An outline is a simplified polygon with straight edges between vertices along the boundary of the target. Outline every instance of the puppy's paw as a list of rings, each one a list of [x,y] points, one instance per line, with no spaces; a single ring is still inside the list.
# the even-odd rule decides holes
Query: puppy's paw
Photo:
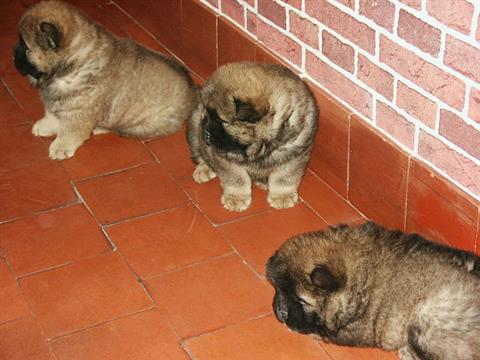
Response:
[[[196,183],[201,184],[209,181],[217,176],[217,174],[207,165],[203,163],[198,165],[197,165],[193,173],[193,178]]]
[[[245,210],[250,206],[251,202],[251,196],[249,195],[241,195],[227,194],[223,194],[221,198],[221,201],[225,209],[229,210],[230,211],[235,211],[240,212]]]
[[[92,132],[94,136],[95,135],[99,135],[104,134],[111,132],[107,129],[101,128],[96,127],[98,128],[94,128]]]
[[[56,135],[57,131],[56,127],[57,127],[56,121],[52,119],[49,117],[44,117],[36,122],[33,126],[32,129],[32,133],[34,136],[47,137],[53,136]]]
[[[78,148],[81,144],[76,143],[65,139],[60,139],[57,137],[51,144],[49,148],[49,155],[50,159],[55,160],[63,160],[72,157],[75,153]]]
[[[267,200],[271,207],[278,209],[289,208],[293,207],[296,203],[298,199],[298,195],[296,191],[292,193],[280,194],[269,194]]]

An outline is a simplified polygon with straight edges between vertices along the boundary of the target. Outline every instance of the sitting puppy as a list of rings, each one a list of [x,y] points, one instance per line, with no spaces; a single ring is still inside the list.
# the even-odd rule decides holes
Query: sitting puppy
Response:
[[[188,124],[187,135],[193,161],[197,164],[193,176],[197,183],[206,182],[218,175],[223,188],[222,203],[227,210],[242,211],[249,207],[251,200],[251,182],[263,189],[268,189],[268,201],[271,206],[277,208],[285,208],[292,207],[298,199],[297,190],[311,153],[318,124],[318,110],[314,97],[304,82],[288,69],[277,65],[261,65],[250,63],[232,63],[220,67],[212,76],[200,91],[203,104],[194,114]]]
[[[190,115],[197,103],[197,91],[185,68],[170,59],[142,47],[129,39],[119,39],[89,19],[68,3],[55,1],[43,1],[28,8],[19,23],[19,41],[14,50],[14,63],[21,74],[26,76],[38,88],[45,107],[45,116],[34,124],[33,134],[39,136],[57,136],[50,146],[49,153],[51,159],[64,159],[73,156],[78,147],[93,134],[111,131],[128,136],[150,137],[174,133]]]
[[[373,223],[367,223],[358,227],[339,226],[330,228],[324,232],[313,232],[294,237],[285,243],[269,260],[267,266],[267,278],[275,288],[273,307],[276,318],[293,330],[305,334],[312,333],[320,336],[323,340],[341,345],[371,347],[378,347],[388,350],[397,350],[400,360],[480,360],[480,259],[473,254],[428,241],[415,234],[406,234],[399,231],[389,231]]]

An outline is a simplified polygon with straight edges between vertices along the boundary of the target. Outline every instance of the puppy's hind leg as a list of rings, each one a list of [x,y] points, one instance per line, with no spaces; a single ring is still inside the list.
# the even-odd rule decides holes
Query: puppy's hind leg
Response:
[[[45,116],[34,124],[32,128],[32,134],[36,136],[47,137],[53,136],[57,134],[59,125],[59,120],[52,114],[46,110],[45,112]]]

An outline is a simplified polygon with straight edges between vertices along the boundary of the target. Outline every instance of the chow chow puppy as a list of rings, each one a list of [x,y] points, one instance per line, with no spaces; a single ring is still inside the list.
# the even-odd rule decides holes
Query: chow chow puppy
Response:
[[[275,288],[273,307],[276,318],[293,330],[306,334],[315,334],[325,341],[348,346],[378,347],[388,350],[397,350],[400,360],[480,360],[480,259],[473,254],[428,241],[418,235],[388,230],[370,222],[358,227],[341,226],[331,227],[326,232],[312,232],[290,238],[269,260],[267,266],[267,278]]]
[[[94,133],[113,132],[127,136],[136,136],[144,138],[173,133],[178,130],[196,106],[197,91],[186,69],[173,60],[141,46],[129,39],[119,39],[88,18],[70,4],[58,1],[43,1],[28,8],[19,23],[19,41],[14,50],[14,63],[21,74],[26,75],[32,84],[38,88],[45,108],[45,116],[34,124],[32,132],[38,136],[56,136],[49,149],[49,158],[60,160],[73,156],[78,147]]]
[[[297,189],[310,157],[318,124],[318,110],[314,97],[305,83],[287,68],[277,65],[262,65],[251,63],[232,63],[220,67],[205,84],[201,90],[201,105],[191,118],[187,127],[187,138],[190,146],[192,158],[196,165],[193,177],[197,183],[206,182],[218,175],[223,191],[221,202],[227,210],[240,211],[247,209],[251,202],[251,189],[252,183],[263,189],[268,189],[268,203],[275,208],[285,208],[292,207],[298,199]]]

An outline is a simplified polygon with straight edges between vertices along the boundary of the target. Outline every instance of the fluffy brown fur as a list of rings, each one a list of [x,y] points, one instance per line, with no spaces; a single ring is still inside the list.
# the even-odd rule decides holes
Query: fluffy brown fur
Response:
[[[474,254],[430,242],[417,235],[387,230],[373,223],[367,223],[357,227],[339,226],[330,228],[326,231],[309,233],[294,237],[285,243],[270,259],[267,265],[267,277],[276,290],[273,307],[277,318],[295,331],[317,334],[324,340],[343,345],[377,347],[389,350],[397,350],[401,360],[480,360],[480,260]]]
[[[201,90],[202,105],[192,117],[188,125],[188,138],[193,160],[197,165],[193,175],[196,182],[201,183],[208,181],[218,175],[223,189],[222,203],[227,210],[244,211],[251,203],[251,182],[263,189],[268,189],[268,201],[273,208],[284,208],[293,206],[298,199],[297,190],[311,153],[318,124],[318,110],[314,97],[304,82],[288,69],[278,65],[261,65],[250,63],[234,63],[222,66],[216,71]]]
[[[15,66],[38,88],[45,107],[45,116],[34,124],[33,134],[39,136],[56,136],[48,151],[51,159],[63,159],[73,156],[77,148],[92,134],[111,131],[128,136],[149,137],[174,133],[190,115],[197,102],[196,89],[185,69],[177,63],[128,39],[119,39],[89,19],[68,3],[56,1],[43,1],[28,8],[19,23],[20,40],[15,49]]]

